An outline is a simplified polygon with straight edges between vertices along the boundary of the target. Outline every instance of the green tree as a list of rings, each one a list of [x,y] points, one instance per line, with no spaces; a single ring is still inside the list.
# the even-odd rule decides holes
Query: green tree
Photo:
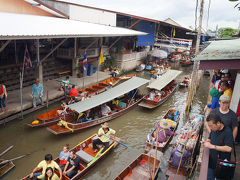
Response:
[[[231,28],[227,27],[225,28],[220,28],[219,30],[219,34],[220,38],[232,37],[234,35],[239,31],[236,29]]]

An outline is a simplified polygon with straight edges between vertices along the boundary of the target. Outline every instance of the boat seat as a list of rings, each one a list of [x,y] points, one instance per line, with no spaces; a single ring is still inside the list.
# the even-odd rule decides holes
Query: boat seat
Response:
[[[83,161],[87,163],[91,162],[94,157],[82,150],[79,151],[75,153],[83,160]]]

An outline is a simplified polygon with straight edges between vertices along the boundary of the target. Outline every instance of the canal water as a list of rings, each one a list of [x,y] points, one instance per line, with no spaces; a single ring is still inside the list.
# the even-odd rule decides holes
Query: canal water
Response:
[[[184,123],[183,115],[186,104],[187,88],[182,88],[175,92],[173,96],[169,98],[166,102],[159,107],[153,110],[149,110],[138,107],[134,108],[133,110],[122,116],[109,122],[110,127],[117,131],[117,135],[125,145],[132,147],[131,149],[125,149],[123,146],[119,145],[104,159],[96,165],[84,179],[89,180],[112,180],[127,166],[141,154],[144,150],[147,135],[153,128],[155,123],[161,119],[168,109],[173,108],[179,109],[181,112],[181,119],[178,128],[179,130]],[[13,162],[17,166],[12,171],[2,178],[4,180],[16,180],[21,178],[30,173],[39,162],[44,159],[44,155],[48,153],[52,153],[53,157],[57,157],[63,146],[67,143],[72,147],[97,132],[100,126],[92,127],[81,133],[57,136],[50,133],[44,128],[39,128],[33,129],[27,126],[26,123],[33,121],[36,116],[47,111],[47,110],[42,110],[25,116],[23,120],[17,119],[0,128],[0,152],[12,145],[15,147],[1,158],[10,159],[18,156],[27,154],[27,156]],[[191,111],[190,117],[199,114],[203,114],[203,109],[207,100],[209,76],[203,76],[200,82],[200,86],[197,91]],[[171,146],[165,151],[165,152],[161,162],[161,169],[158,173],[158,179],[166,179],[165,173],[168,165],[167,161],[171,151]],[[190,75],[192,67],[182,67],[177,64],[172,64],[172,69],[178,69],[184,72],[175,80],[179,82],[183,80],[185,76]],[[150,76],[148,72],[140,72],[139,76],[150,79]],[[48,111],[59,106],[60,102],[52,105],[48,108]],[[146,92],[146,87],[141,90]]]

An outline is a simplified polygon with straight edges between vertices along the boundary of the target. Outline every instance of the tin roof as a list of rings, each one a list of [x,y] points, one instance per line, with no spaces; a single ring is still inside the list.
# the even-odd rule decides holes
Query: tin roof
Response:
[[[59,18],[48,17],[44,16],[28,15],[22,14],[6,13],[0,12],[0,40],[19,39],[32,39],[55,38],[61,38],[84,37],[104,37],[125,36],[146,35],[147,33],[131,30],[126,28],[114,27],[103,25],[72,20]]]
[[[193,59],[195,60],[201,61],[210,60],[233,60],[240,59],[240,39],[234,39],[232,40],[226,40],[214,41],[198,55]]]

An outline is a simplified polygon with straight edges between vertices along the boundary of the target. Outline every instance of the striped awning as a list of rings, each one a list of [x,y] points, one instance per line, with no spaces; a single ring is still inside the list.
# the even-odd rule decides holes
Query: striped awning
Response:
[[[162,89],[173,80],[180,74],[181,74],[182,71],[174,70],[169,70],[157,79],[155,80],[149,85],[147,87],[151,89],[161,90]]]
[[[89,99],[76,103],[67,106],[71,109],[79,113],[83,112],[87,110],[95,107],[110,101],[135,89],[149,82],[149,80],[137,77],[132,77],[131,79],[126,81],[121,84],[110,89],[98,95],[94,96]]]

